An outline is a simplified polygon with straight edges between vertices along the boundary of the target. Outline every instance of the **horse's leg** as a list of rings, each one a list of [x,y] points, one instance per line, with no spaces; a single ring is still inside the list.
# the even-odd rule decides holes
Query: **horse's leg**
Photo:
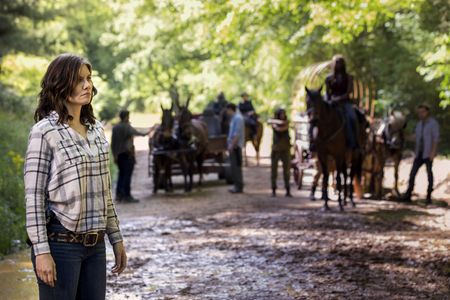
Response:
[[[262,123],[258,122],[257,135],[257,147],[256,151],[257,159],[257,165],[260,166],[260,148],[263,135],[263,131],[264,129]]]
[[[353,196],[354,190],[354,181],[358,172],[357,171],[358,165],[357,167],[358,161],[358,160],[354,158],[353,157],[354,153],[352,156],[352,159],[350,171],[350,180],[349,185],[350,189],[349,194],[349,198],[352,205],[352,207],[354,207],[356,206],[354,202]]]
[[[341,165],[343,178],[343,203],[345,207],[347,205],[348,189],[348,180],[347,165],[345,161],[346,160],[344,160]]]
[[[170,192],[171,190],[171,165],[169,159],[171,159],[167,157],[165,163],[165,190],[166,192]]]
[[[170,191],[173,192],[174,188],[173,189],[172,174],[172,169],[174,161],[172,158],[169,158],[168,164],[169,164],[168,168],[170,172],[169,181]]]
[[[157,159],[155,159],[154,162],[153,179],[153,193],[156,194],[157,194],[157,192],[159,184],[159,169],[157,165],[158,163]]]
[[[322,169],[323,174],[322,189],[322,200],[326,201],[325,202],[324,207],[325,210],[329,210],[328,201],[329,200],[328,193],[328,179],[329,175],[328,170],[326,159],[326,155],[324,159],[319,158]]]
[[[189,184],[188,191],[191,192],[193,188],[193,170],[194,169],[190,168],[189,173]]]
[[[350,175],[349,192],[349,197],[350,201],[354,206],[353,196],[354,190],[353,181],[355,176],[355,172],[353,164],[352,165],[350,169]]]
[[[169,173],[167,169],[168,168],[166,168],[164,180],[164,184],[165,192],[168,193],[169,191]]]
[[[203,153],[197,156],[197,166],[199,177],[199,186],[203,185],[202,184],[203,176]]]
[[[183,175],[184,183],[184,191],[187,192],[189,191],[187,179],[188,175],[188,168],[185,155],[181,155],[179,161],[180,167]]]
[[[190,192],[192,191],[193,183],[194,165],[194,157],[192,157],[189,161],[188,165],[189,183],[188,191]]]
[[[311,201],[315,201],[316,200],[315,195],[316,189],[318,185],[319,180],[322,174],[323,173],[321,169],[320,162],[318,162],[317,161],[316,166],[317,171],[313,178],[313,180],[311,190],[310,197],[309,197]]]
[[[401,150],[396,150],[399,152],[395,154],[394,171],[394,175],[395,179],[394,186],[394,190],[397,196],[400,195],[398,188],[399,171],[399,167],[401,160]]]
[[[338,202],[340,211],[342,211],[344,210],[342,202],[342,184],[341,180],[342,180],[341,176],[342,172],[342,164],[339,162],[337,162],[336,165],[336,189],[338,197]]]
[[[260,165],[260,146],[258,141],[257,139],[259,138],[257,138],[253,140],[252,143],[256,153],[257,166],[259,167]]]

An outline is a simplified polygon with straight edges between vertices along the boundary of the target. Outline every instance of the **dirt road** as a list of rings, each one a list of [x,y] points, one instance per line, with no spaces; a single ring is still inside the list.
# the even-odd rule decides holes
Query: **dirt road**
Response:
[[[187,196],[176,190],[175,194],[151,196],[151,185],[146,173],[146,151],[140,153],[133,185],[135,196],[142,200],[137,204],[119,204],[118,208],[129,254],[129,267],[123,277],[108,277],[108,299],[320,299],[450,299],[450,272],[448,224],[450,216],[446,208],[434,206],[428,208],[385,201],[361,200],[356,209],[348,208],[344,213],[338,212],[336,201],[332,203],[333,211],[325,213],[321,211],[322,203],[307,201],[307,191],[295,191],[293,199],[269,197],[269,173],[266,167],[253,167],[245,169],[245,194],[234,196],[228,194],[226,185],[212,177],[207,178],[207,184]]]
[[[138,161],[133,179],[133,195],[142,201],[136,204],[116,204],[129,256],[129,267],[121,277],[108,276],[107,299],[232,299],[253,300],[324,299],[450,299],[450,242],[448,230],[450,226],[450,212],[446,207],[411,205],[379,200],[362,200],[357,202],[357,208],[347,208],[345,212],[339,212],[335,201],[331,202],[332,212],[321,212],[322,202],[308,202],[306,190],[294,191],[294,198],[284,198],[281,190],[278,198],[270,198],[268,167],[251,167],[244,170],[245,194],[232,196],[227,191],[228,187],[213,175],[206,178],[205,185],[186,195],[179,189],[171,194],[152,195],[150,179],[147,174],[146,138],[137,138]],[[0,299],[20,300],[37,299],[35,279],[27,250],[0,261]],[[443,199],[449,195],[448,159],[435,164],[437,189],[436,197]],[[403,186],[410,167],[406,161],[401,174]],[[421,177],[417,180],[419,195],[426,188]],[[113,254],[108,246],[108,269],[113,266]],[[262,155],[268,155],[266,145]]]

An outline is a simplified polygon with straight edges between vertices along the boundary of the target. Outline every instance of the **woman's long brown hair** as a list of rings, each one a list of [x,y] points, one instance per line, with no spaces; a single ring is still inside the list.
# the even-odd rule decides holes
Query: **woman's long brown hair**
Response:
[[[39,100],[37,108],[34,115],[34,119],[36,122],[48,116],[52,111],[56,111],[59,117],[58,123],[66,123],[72,119],[65,105],[65,103],[71,94],[77,82],[81,66],[85,64],[92,74],[92,66],[86,59],[76,55],[70,54],[61,54],[51,62],[41,82],[41,90],[39,94]],[[91,102],[97,91],[94,86],[91,101],[87,104],[82,106],[80,118],[81,122],[86,123],[95,124],[95,119]]]

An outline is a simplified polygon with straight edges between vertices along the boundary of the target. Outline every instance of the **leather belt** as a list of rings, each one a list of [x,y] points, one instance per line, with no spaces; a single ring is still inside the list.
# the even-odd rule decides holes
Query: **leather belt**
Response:
[[[54,242],[72,243],[81,244],[87,247],[94,247],[99,242],[104,240],[105,232],[103,231],[99,231],[97,232],[90,232],[77,234],[72,232],[48,232],[48,240]]]

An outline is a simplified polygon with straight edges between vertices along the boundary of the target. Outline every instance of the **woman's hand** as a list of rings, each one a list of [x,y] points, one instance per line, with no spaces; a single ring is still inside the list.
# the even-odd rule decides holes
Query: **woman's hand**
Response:
[[[41,254],[36,256],[36,273],[39,279],[40,279],[46,284],[52,287],[54,287],[57,279],[56,268],[55,262],[54,261],[50,253],[44,253],[46,254]]]
[[[113,245],[113,250],[115,257],[115,264],[113,268],[112,267],[112,272],[118,275],[120,275],[126,267],[127,265],[127,258],[123,243],[124,242],[118,242]]]

